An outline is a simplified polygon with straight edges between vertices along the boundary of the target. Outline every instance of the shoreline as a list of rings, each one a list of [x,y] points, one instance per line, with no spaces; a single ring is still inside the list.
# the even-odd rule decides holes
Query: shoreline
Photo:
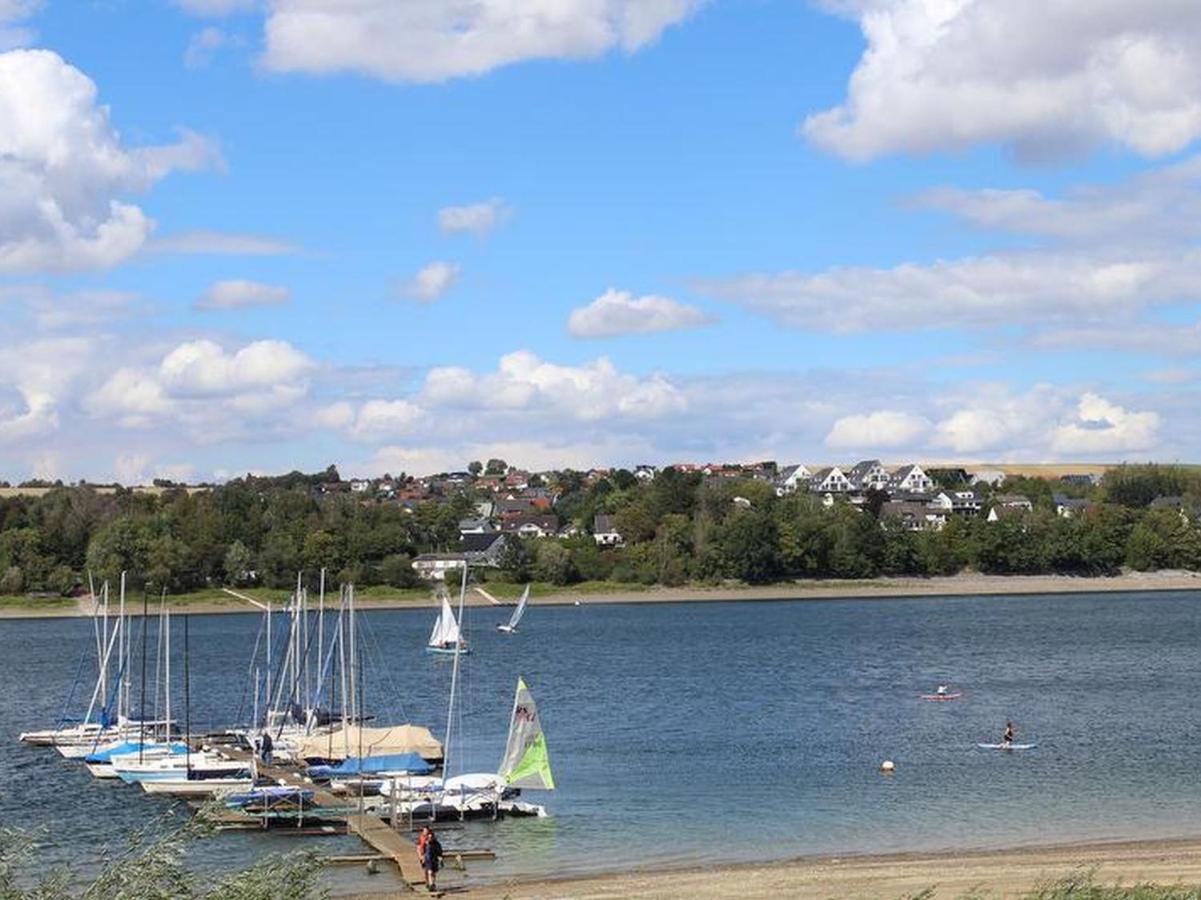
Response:
[[[1031,575],[987,575],[976,573],[926,577],[889,576],[868,580],[842,581],[826,579],[805,579],[760,586],[743,585],[666,587],[574,591],[569,588],[529,598],[530,605],[544,606],[741,601],[785,601],[1000,595],[1020,595],[1129,592],[1136,593],[1201,590],[1201,572],[1172,571],[1128,572],[1113,576]],[[0,605],[0,619],[78,618],[91,616],[91,603],[86,597],[73,602],[49,601],[55,605],[39,608],[33,600],[26,604]],[[233,613],[260,613],[258,608],[235,599],[210,601],[204,600],[174,604],[167,602],[173,614],[211,615]],[[438,604],[431,590],[430,596],[362,597],[355,602],[360,610],[419,609],[435,608]],[[478,593],[469,590],[465,605],[486,608],[494,605]],[[516,601],[507,598],[500,606],[509,607]],[[131,613],[137,617],[142,611],[135,606]]]
[[[806,898],[902,898],[933,889],[932,898],[987,897],[1013,897],[1066,877],[1092,872],[1098,885],[1155,883],[1162,885],[1201,885],[1201,836],[1163,839],[1091,841],[985,850],[944,851],[809,857],[786,860],[642,870],[588,876],[507,881],[464,888],[473,896],[490,900],[517,896],[534,900],[569,897],[581,900],[614,900],[618,898],[658,898],[678,900],[695,897],[766,898],[784,896]]]

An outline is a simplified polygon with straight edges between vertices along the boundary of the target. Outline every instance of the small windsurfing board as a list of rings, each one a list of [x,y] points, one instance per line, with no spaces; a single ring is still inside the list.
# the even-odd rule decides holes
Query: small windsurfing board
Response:
[[[953,692],[955,693],[935,694],[926,694],[920,695],[920,699],[928,701],[947,701],[959,699],[963,696],[962,692]]]
[[[1030,743],[977,743],[978,748],[1003,751],[1027,750],[1036,748],[1038,744]]]

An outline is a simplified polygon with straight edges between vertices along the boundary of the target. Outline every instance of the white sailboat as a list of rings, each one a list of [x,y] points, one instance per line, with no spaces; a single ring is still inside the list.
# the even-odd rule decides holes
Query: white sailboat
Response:
[[[497,630],[503,633],[511,634],[516,632],[518,624],[524,614],[529,597],[530,591],[530,585],[527,584],[508,623],[498,625]]]
[[[465,653],[469,652],[465,641],[462,637],[459,624],[450,605],[447,594],[443,592],[441,598],[442,602],[440,614],[434,625],[427,643],[427,651],[445,654]]]
[[[523,789],[554,790],[555,784],[550,765],[546,741],[536,704],[524,680],[519,678],[512,710],[505,750],[496,773],[469,773],[446,778],[440,784],[432,779],[397,778],[381,785],[381,793],[388,797],[395,794],[399,802],[398,811],[417,819],[457,819],[535,816],[544,817],[548,814],[543,806],[518,800]]]

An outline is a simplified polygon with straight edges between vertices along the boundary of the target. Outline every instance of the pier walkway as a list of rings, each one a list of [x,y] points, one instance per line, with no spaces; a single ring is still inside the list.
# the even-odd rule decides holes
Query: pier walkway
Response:
[[[346,814],[347,800],[318,787],[294,771],[277,766],[268,766],[253,758],[250,752],[240,748],[222,746],[213,749],[228,758],[255,764],[260,776],[270,778],[280,784],[312,792],[314,805],[337,811],[336,816],[345,820],[349,832],[355,834],[381,854],[395,862],[403,879],[410,887],[424,883],[424,874],[417,860],[416,845],[384,823],[380,817],[367,813]]]

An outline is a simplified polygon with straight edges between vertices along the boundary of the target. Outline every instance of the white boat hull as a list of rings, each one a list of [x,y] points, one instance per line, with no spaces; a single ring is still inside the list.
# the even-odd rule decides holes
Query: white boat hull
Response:
[[[187,797],[212,796],[231,791],[247,790],[253,787],[253,780],[248,778],[212,778],[195,780],[182,779],[149,781],[142,782],[141,787],[148,794]]]

